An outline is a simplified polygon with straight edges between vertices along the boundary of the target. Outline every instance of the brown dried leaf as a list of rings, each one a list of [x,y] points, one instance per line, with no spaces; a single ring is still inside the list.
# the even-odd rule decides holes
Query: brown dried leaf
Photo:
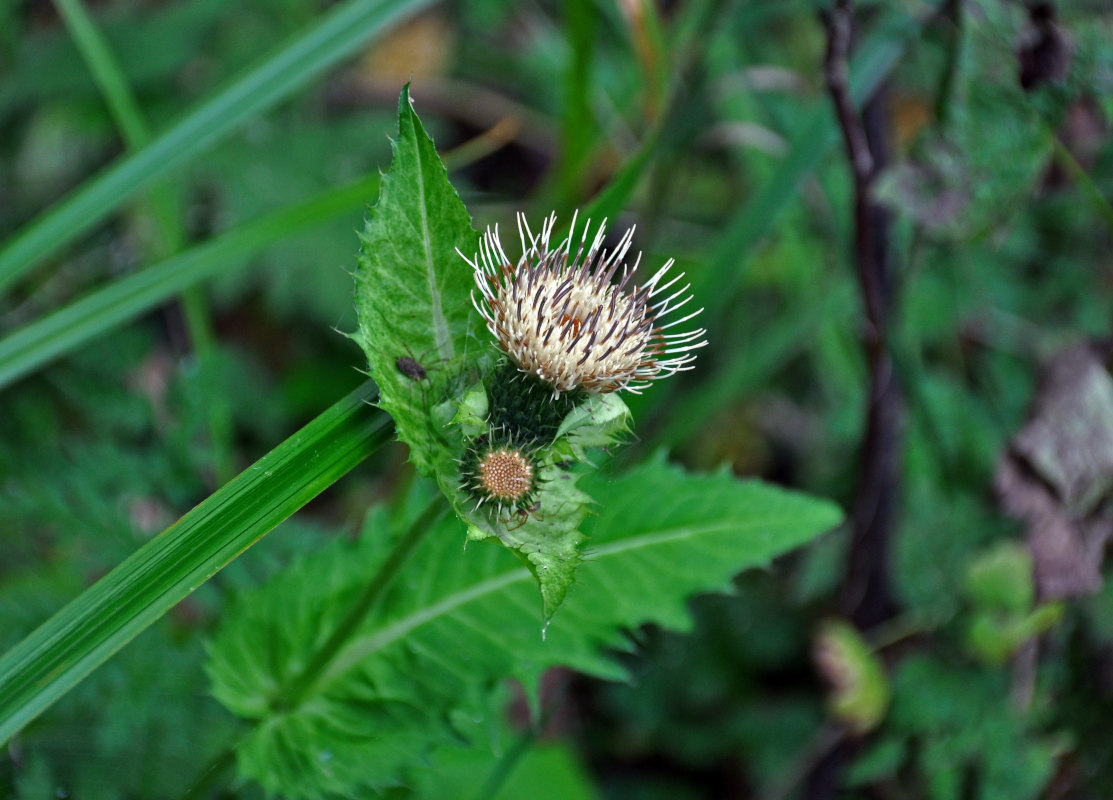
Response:
[[[1029,463],[1038,476],[1048,483],[1071,515],[1080,517],[1092,512],[1113,487],[1113,380],[1093,346],[1082,344],[1060,352],[1050,364],[1036,397],[1030,421],[1013,440],[1012,451]]]
[[[1102,505],[1113,489],[1113,379],[1102,363],[1109,353],[1086,342],[1058,353],[1049,365],[1036,397],[1029,422],[1014,438],[997,471],[996,485],[1004,511],[1028,524],[1028,546],[1033,555],[1037,588],[1042,599],[1066,598],[1094,592],[1101,588],[1101,566],[1105,544],[1113,530],[1113,519]]]

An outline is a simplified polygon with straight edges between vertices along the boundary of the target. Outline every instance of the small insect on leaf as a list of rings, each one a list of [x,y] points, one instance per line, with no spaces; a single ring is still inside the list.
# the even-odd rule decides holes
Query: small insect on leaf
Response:
[[[532,517],[540,521],[544,521],[544,517],[538,513],[542,504],[539,499],[530,507],[517,509],[514,513],[518,516],[518,524],[513,527],[508,528],[508,531],[512,531],[522,527]]]
[[[428,376],[424,367],[413,358],[408,356],[401,356],[396,359],[396,367],[401,373],[414,380],[419,381],[426,380]]]

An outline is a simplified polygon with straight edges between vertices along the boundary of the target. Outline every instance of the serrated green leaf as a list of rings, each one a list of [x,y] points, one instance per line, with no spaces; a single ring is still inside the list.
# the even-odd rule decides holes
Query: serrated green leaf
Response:
[[[623,435],[632,429],[632,419],[628,407],[616,393],[597,395],[590,395],[587,400],[575,408],[563,421],[557,433],[557,442],[567,446],[574,457],[582,460],[584,449],[602,447],[613,444]]]
[[[727,474],[693,476],[658,459],[614,481],[598,474],[586,481],[601,502],[600,513],[586,524],[592,547],[562,614],[543,637],[537,626],[532,573],[503,549],[471,545],[463,553],[451,518],[434,527],[416,549],[404,573],[296,705],[283,704],[290,681],[336,627],[351,599],[383,561],[390,539],[382,514],[373,515],[359,543],[337,542],[246,598],[212,643],[210,670],[217,698],[257,724],[239,750],[240,769],[269,790],[293,798],[321,798],[388,786],[402,780],[430,748],[454,737],[482,745],[481,732],[498,712],[486,706],[487,689],[500,679],[515,678],[534,696],[541,673],[558,663],[610,679],[623,679],[624,671],[603,649],[629,646],[622,629],[652,622],[674,628],[688,627],[685,599],[698,592],[729,591],[733,574],[768,561],[838,523],[841,513],[831,504],[753,482],[739,482]]]
[[[434,424],[429,409],[461,390],[457,379],[471,359],[473,365],[480,355],[478,342],[472,341],[469,355],[468,335],[477,325],[469,300],[473,280],[471,270],[457,251],[474,252],[479,236],[462,201],[448,180],[446,169],[413,109],[407,85],[399,100],[399,129],[390,170],[383,178],[378,202],[370,209],[363,233],[356,274],[356,305],[359,317],[358,340],[367,355],[370,373],[381,389],[380,406],[393,416],[400,439],[410,445],[411,458],[423,476],[446,471],[462,447],[459,432]],[[399,368],[399,359],[412,359],[421,370]]]
[[[504,522],[476,514],[469,515],[468,539],[481,541],[492,537],[516,553],[535,578],[541,593],[544,619],[548,622],[563,602],[581,561],[580,547],[585,538],[579,527],[588,513],[591,497],[576,487],[578,475],[550,464],[541,472],[543,488],[536,511],[514,518],[514,522]]]

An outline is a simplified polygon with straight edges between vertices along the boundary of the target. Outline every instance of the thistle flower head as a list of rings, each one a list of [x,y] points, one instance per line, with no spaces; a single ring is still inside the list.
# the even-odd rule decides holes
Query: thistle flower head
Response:
[[[589,220],[576,240],[576,217],[567,238],[554,248],[550,243],[556,214],[545,220],[539,235],[533,235],[523,214],[517,215],[522,253],[515,266],[502,248],[497,227],[486,231],[474,260],[465,258],[474,270],[480,297],[472,300],[502,350],[524,372],[535,375],[552,388],[555,395],[580,389],[593,393],[605,393],[623,389],[636,393],[657,379],[691,368],[695,349],[706,344],[704,328],[675,333],[667,331],[697,316],[701,310],[665,321],[690,301],[689,285],[669,292],[684,274],[666,278],[675,261],[671,259],[647,281],[628,290],[640,262],[640,253],[631,266],[624,262],[635,232],[632,226],[612,250],[603,249],[606,221],[600,224],[589,245]]]

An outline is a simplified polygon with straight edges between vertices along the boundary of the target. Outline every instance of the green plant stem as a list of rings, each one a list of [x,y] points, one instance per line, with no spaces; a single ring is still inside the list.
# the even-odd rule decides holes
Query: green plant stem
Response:
[[[555,711],[562,706],[566,693],[566,687],[563,687],[556,698],[552,701],[536,721],[520,734],[513,744],[498,760],[478,793],[474,795],[474,800],[485,800],[489,798],[496,798],[507,781],[519,764],[522,758],[528,754],[548,725]]]
[[[199,777],[182,796],[181,800],[196,800],[200,798],[209,796],[209,792],[222,778],[225,772],[235,764],[238,743],[227,747],[209,762]]]
[[[846,729],[831,723],[824,723],[802,749],[793,756],[790,762],[790,767],[782,771],[783,777],[771,784],[760,797],[760,800],[785,800],[793,795],[803,781],[807,779],[814,767],[834,751],[847,737]]]
[[[206,404],[206,423],[210,442],[213,448],[213,471],[216,485],[223,485],[235,475],[235,459],[233,450],[234,428],[231,407],[224,391],[211,393]],[[181,306],[189,337],[191,347],[202,370],[210,370],[214,367],[217,347],[216,337],[208,307],[202,288],[196,284],[182,291]]]
[[[1050,136],[1054,154],[1057,161],[1066,171],[1075,183],[1079,190],[1105,225],[1112,236],[1113,234],[1113,205],[1102,193],[1100,189],[1052,128],[1044,123]]]
[[[868,642],[873,652],[879,652],[910,638],[933,633],[940,628],[939,624],[911,613],[907,613],[891,619],[877,626],[869,632]]]
[[[532,728],[522,732],[511,747],[498,760],[493,770],[487,778],[479,792],[474,795],[474,800],[485,800],[496,797],[521,761],[529,752],[536,743],[540,732],[548,720],[549,714],[546,714],[536,729]]]
[[[81,0],[53,0],[104,97],[107,105],[130,150],[140,150],[152,140],[150,128],[118,62]],[[230,406],[224,393],[216,393],[206,406],[208,435],[213,448],[215,483],[221,486],[235,474],[232,447],[233,429]],[[177,202],[169,185],[161,183],[153,186],[149,193],[149,202],[159,235],[159,241],[155,248],[158,256],[167,257],[177,254],[184,247],[185,237]],[[191,287],[183,291],[182,306],[191,345],[203,371],[212,367],[216,350],[214,331],[204,295],[199,287]]]
[[[965,0],[946,0],[942,15],[944,21],[951,21],[951,26],[946,45],[946,58],[936,94],[935,110],[940,126],[947,126],[953,116],[953,109],[956,103],[961,82],[959,78],[965,66],[967,30]]]
[[[112,55],[109,47],[80,0],[52,0],[82,56],[89,67],[95,82],[103,95],[116,122],[129,146],[140,146],[148,137],[147,126],[132,96],[123,73]]]
[[[112,655],[254,543],[393,437],[393,423],[387,414],[369,407],[378,390],[368,380],[227,484],[141,548],[0,658],[0,745],[6,741]]]
[[[280,689],[272,703],[272,707],[281,711],[287,711],[297,707],[379,601],[413,551],[437,521],[448,510],[448,503],[444,495],[438,494],[395,544],[386,560],[353,604],[351,608],[333,633],[302,671],[287,686]]]

